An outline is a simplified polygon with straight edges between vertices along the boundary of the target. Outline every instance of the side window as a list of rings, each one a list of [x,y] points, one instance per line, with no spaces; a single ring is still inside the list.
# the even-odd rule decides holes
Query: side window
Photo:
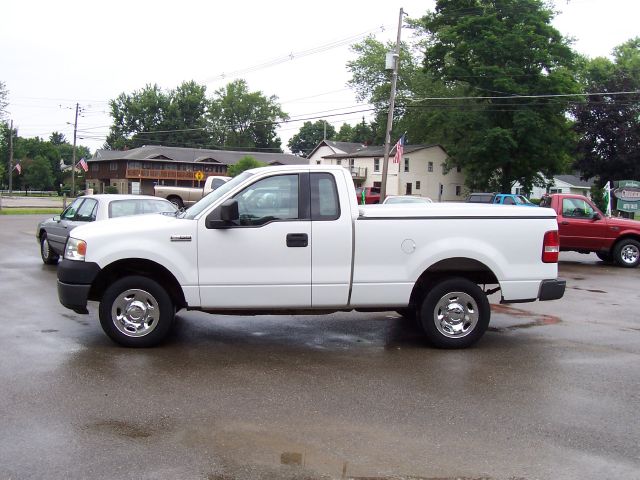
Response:
[[[77,199],[75,201],[67,207],[61,215],[62,220],[63,219],[70,220],[74,219],[79,208],[83,201],[82,197]]]
[[[143,213],[136,207],[141,203],[137,200],[119,200],[117,201],[113,201],[109,203],[109,218],[115,218]]]
[[[238,202],[238,206],[241,226],[259,226],[273,221],[298,219],[298,174],[293,175],[283,175],[266,178],[258,181],[246,188],[234,197]]]
[[[322,221],[335,220],[340,217],[340,209],[338,195],[334,177],[330,174],[326,173],[311,173],[310,179],[311,187],[311,218],[315,221]]]
[[[511,197],[503,197],[503,204],[508,205],[515,205],[515,202],[513,198]]]
[[[85,199],[78,210],[76,216],[76,220],[81,221],[93,221],[96,219],[97,201],[93,199]]]
[[[590,205],[586,201],[579,199],[573,199],[569,198],[567,199],[563,199],[562,215],[565,217],[582,218],[588,218],[592,217],[594,212]]]

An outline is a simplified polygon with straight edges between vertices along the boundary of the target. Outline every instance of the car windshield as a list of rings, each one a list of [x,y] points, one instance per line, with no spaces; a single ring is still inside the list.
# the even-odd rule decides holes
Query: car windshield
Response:
[[[517,204],[522,205],[526,204],[530,204],[533,202],[531,202],[525,197],[521,195],[517,195],[515,198],[516,205]]]
[[[222,197],[228,192],[234,189],[238,185],[243,182],[248,178],[254,174],[246,170],[222,185],[204,197],[199,201],[184,212],[180,218],[193,219],[203,211]]]
[[[391,204],[412,203],[429,203],[430,200],[420,197],[389,197],[383,202],[386,204]]]

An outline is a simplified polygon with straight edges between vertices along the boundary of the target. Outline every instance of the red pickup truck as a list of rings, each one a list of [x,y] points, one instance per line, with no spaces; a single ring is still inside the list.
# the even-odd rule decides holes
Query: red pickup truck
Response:
[[[364,193],[364,204],[376,204],[380,203],[380,187],[356,187],[356,196],[358,204],[363,204],[363,191]]]
[[[582,253],[589,253],[594,252],[601,260],[609,262],[614,261],[622,267],[637,267],[640,263],[640,222],[626,219],[607,217],[586,197],[573,194],[554,194],[543,197],[539,206],[552,208],[556,211],[561,251],[574,251]]]

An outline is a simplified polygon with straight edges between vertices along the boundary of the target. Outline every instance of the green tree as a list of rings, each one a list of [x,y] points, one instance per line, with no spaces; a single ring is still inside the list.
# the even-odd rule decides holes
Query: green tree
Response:
[[[41,155],[37,155],[33,160],[23,160],[23,177],[22,182],[24,186],[34,190],[47,190],[53,188],[54,177],[50,163],[47,158]]]
[[[333,139],[336,134],[335,128],[323,120],[319,120],[313,123],[309,121],[305,122],[298,132],[288,141],[288,147],[293,154],[305,157],[325,138],[326,131],[326,139]]]
[[[248,155],[243,157],[235,164],[229,166],[227,170],[227,174],[232,177],[236,176],[246,170],[254,168],[262,167],[266,166],[266,164],[257,160],[253,157]]]
[[[340,128],[335,137],[334,140],[344,142],[350,142],[353,135],[353,127],[347,123],[343,123],[343,124]]]
[[[52,132],[52,133],[49,138],[49,142],[53,144],[54,145],[61,145],[67,143],[66,139],[64,135],[64,134],[57,132]]]
[[[432,77],[473,97],[485,97],[449,103],[449,115],[440,113],[439,132],[446,147],[457,163],[465,167],[472,188],[483,188],[510,191],[512,184],[517,180],[528,190],[539,181],[539,171],[548,177],[569,167],[574,138],[567,115],[567,102],[548,97],[518,98],[514,96],[533,96],[577,93],[580,89],[574,78],[576,56],[560,33],[550,24],[554,14],[541,0],[438,0],[434,11],[415,23],[425,35],[425,69]],[[415,104],[429,108],[429,102]]]
[[[614,92],[640,91],[640,37],[628,41],[614,49],[613,60],[601,57],[586,61],[583,67],[582,76],[586,91],[600,94],[588,96],[585,102],[575,105],[572,112],[575,118],[575,130],[579,136],[576,166],[585,178],[597,177],[596,182],[599,188],[609,181],[640,178],[640,94],[615,95]]]
[[[288,119],[288,115],[281,109],[276,96],[265,97],[260,91],[250,92],[245,80],[237,80],[228,84],[223,88],[216,91],[209,110],[209,126],[213,143],[228,148],[277,152],[281,152],[281,141],[275,132],[279,121]]]

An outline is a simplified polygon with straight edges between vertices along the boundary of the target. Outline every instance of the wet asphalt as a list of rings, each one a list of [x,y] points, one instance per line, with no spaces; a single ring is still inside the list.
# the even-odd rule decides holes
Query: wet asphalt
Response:
[[[441,351],[427,347],[415,326],[393,313],[341,313],[325,316],[236,317],[181,311],[172,339],[158,348],[133,350],[116,346],[102,333],[94,305],[87,316],[63,308],[56,299],[56,269],[42,264],[34,234],[41,216],[0,216],[0,479],[55,478],[165,479],[318,479],[322,478],[429,479],[640,479],[640,269],[622,269],[600,262],[595,255],[561,254],[560,273],[569,282],[564,300],[503,306],[494,304],[490,330],[475,348],[462,351]]]

